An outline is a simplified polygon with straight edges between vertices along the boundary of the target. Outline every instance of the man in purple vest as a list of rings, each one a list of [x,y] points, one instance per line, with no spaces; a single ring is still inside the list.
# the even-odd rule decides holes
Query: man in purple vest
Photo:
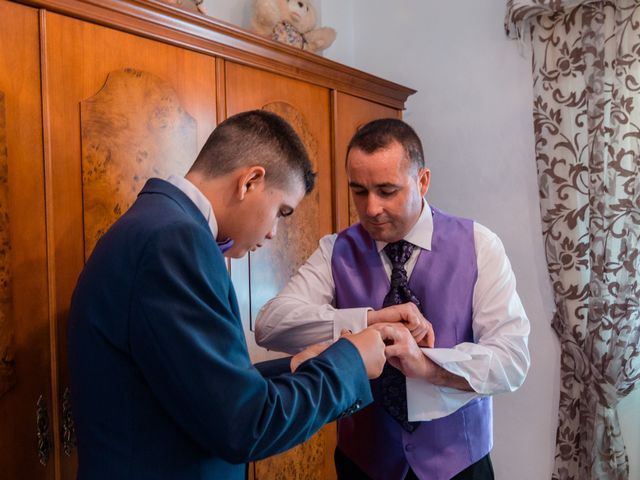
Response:
[[[352,197],[361,222],[337,234],[322,237],[320,245],[282,292],[264,307],[257,318],[256,339],[261,346],[293,353],[316,342],[334,340],[345,330],[358,331],[375,324],[394,342],[385,349],[390,367],[371,385],[375,403],[339,423],[336,468],[340,479],[369,479],[391,480],[414,479],[494,479],[489,453],[492,447],[492,394],[515,391],[523,382],[530,364],[527,342],[530,326],[515,288],[515,279],[500,239],[488,229],[472,221],[451,216],[427,204],[424,198],[429,186],[430,172],[425,166],[422,145],[414,130],[400,119],[384,119],[371,122],[359,129],[350,143],[347,154],[347,171]]]

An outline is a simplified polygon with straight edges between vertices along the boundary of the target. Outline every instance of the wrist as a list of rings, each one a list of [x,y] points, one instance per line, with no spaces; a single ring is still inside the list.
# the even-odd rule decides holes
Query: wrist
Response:
[[[370,326],[378,322],[377,315],[377,311],[371,309],[369,310],[368,310],[366,315],[367,321],[367,326]]]
[[[297,368],[297,361],[295,361],[295,356],[292,356],[290,360],[290,369],[291,373],[294,373],[296,368]]]
[[[425,365],[425,371],[424,378],[430,383],[437,386],[441,386],[444,381],[444,376],[445,370],[434,362],[428,357],[423,353]]]

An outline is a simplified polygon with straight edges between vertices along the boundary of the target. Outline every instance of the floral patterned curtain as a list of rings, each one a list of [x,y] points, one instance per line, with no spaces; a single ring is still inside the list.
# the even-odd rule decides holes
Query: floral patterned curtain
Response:
[[[573,7],[577,5],[602,1],[600,0],[507,0],[507,11],[505,17],[505,30],[508,36],[512,38],[522,38],[527,27],[534,18],[541,16],[548,16],[568,11]]]
[[[509,34],[531,43],[533,52],[534,118],[536,156],[546,258],[553,287],[556,310],[552,325],[561,343],[561,382],[554,479],[628,479],[628,461],[616,411],[618,401],[632,391],[640,378],[640,284],[640,0],[579,1],[573,0],[509,0],[505,25]]]

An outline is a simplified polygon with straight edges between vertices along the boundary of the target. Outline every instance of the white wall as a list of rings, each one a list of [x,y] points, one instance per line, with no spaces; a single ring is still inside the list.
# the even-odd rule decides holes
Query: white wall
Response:
[[[214,18],[245,28],[250,24],[251,12],[249,0],[244,0],[240,1],[236,0],[204,0],[204,5],[207,10],[208,15]],[[182,0],[184,4],[193,0]]]
[[[518,290],[532,324],[530,343],[532,367],[525,385],[517,393],[495,397],[495,446],[492,454],[497,479],[541,480],[550,478],[552,473],[559,390],[559,345],[550,327],[553,305],[542,246],[533,139],[530,54],[520,55],[517,43],[506,40],[502,25],[506,0],[409,1],[351,0],[353,7],[345,12],[344,0],[323,0],[323,21],[327,26],[344,25],[346,14],[354,28],[346,36],[340,27],[336,42],[325,56],[419,90],[409,99],[404,118],[416,128],[424,143],[428,163],[432,171],[432,184],[427,197],[430,202],[452,213],[473,218],[495,231],[503,241],[518,280]],[[640,479],[640,415],[640,391],[621,403],[620,415],[631,461],[632,479]]]

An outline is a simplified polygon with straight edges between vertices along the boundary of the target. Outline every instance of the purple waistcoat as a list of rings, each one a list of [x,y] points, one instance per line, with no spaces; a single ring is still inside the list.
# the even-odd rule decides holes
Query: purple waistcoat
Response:
[[[407,432],[376,402],[357,413],[338,422],[338,446],[345,454],[374,480],[402,480],[410,466],[420,479],[447,480],[487,454],[492,449],[492,405],[490,396],[473,400],[457,411],[443,418],[421,423],[413,433]],[[432,251],[422,250],[409,281],[409,287],[421,302],[423,314],[433,325],[436,336],[436,347],[451,347],[463,342],[473,342],[472,319],[472,296],[477,274],[473,221],[449,216],[432,207],[433,219]],[[332,256],[332,273],[335,284],[337,308],[371,307],[379,310],[390,285],[374,241],[361,226],[357,224],[339,233],[335,243]],[[378,383],[374,380],[371,384],[374,398],[378,398]]]

